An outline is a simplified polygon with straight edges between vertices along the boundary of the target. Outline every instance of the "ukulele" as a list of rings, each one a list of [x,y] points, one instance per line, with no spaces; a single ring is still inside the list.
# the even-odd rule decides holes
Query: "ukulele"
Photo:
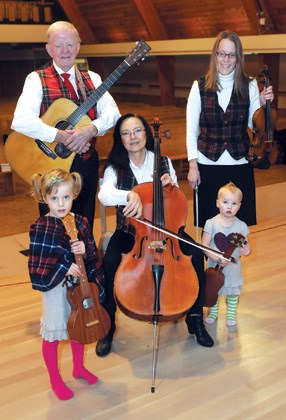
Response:
[[[218,264],[214,267],[210,267],[205,270],[206,287],[205,288],[205,299],[204,306],[209,307],[214,306],[217,300],[218,296],[218,292],[224,283],[224,274],[222,273],[223,267]],[[241,246],[245,240],[244,236],[238,233],[232,233],[229,241],[230,245],[229,246],[224,253],[224,257],[229,258],[232,254],[235,248]]]
[[[110,329],[110,318],[108,312],[99,304],[99,292],[96,284],[88,281],[88,279],[82,254],[74,254],[76,263],[79,267],[81,272],[77,282],[73,287],[67,287],[67,298],[72,310],[68,320],[68,323],[67,327],[70,338],[83,344],[89,344],[100,340],[106,336]],[[74,215],[69,213],[63,220],[64,226],[68,235],[71,239],[71,242],[78,240],[78,231],[76,227]]]

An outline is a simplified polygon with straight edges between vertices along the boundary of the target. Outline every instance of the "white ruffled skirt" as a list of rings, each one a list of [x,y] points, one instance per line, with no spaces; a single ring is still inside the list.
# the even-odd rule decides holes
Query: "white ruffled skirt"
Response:
[[[58,340],[64,340],[68,339],[68,335],[67,326],[68,319],[71,312],[71,308],[69,303],[67,299],[67,294],[66,287],[63,280],[59,285],[49,291],[42,293],[42,300],[43,314],[41,318],[40,325],[40,334],[44,340],[51,342]]]

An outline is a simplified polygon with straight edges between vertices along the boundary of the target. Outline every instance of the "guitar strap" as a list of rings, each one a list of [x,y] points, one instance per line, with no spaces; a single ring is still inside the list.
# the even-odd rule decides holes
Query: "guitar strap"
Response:
[[[78,68],[76,64],[74,66],[75,70],[75,73],[78,84],[78,86],[85,102],[86,98],[87,100],[86,90],[82,77],[81,73]],[[91,155],[91,150],[95,148],[95,137],[91,142],[91,146],[89,150],[86,152],[82,154],[82,156],[83,160],[87,160]],[[93,114],[89,116],[93,119],[95,118],[95,116],[93,110],[91,110],[90,109],[89,114],[91,113]],[[94,115],[94,118],[91,117]]]
[[[85,101],[87,98],[86,91],[84,83],[83,84],[82,76],[76,64],[74,65],[76,78],[77,79],[79,88],[84,99]]]

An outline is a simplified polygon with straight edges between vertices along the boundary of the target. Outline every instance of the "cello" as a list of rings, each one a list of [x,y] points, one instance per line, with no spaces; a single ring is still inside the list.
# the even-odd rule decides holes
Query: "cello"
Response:
[[[131,224],[135,233],[135,245],[129,254],[123,254],[121,263],[115,275],[114,292],[118,306],[125,315],[138,320],[147,321],[176,321],[187,312],[196,300],[198,293],[198,279],[190,258],[184,255],[180,250],[179,241],[164,233],[155,230],[151,227],[142,224],[137,219],[132,219]],[[155,225],[165,227],[176,232],[186,223],[187,211],[187,200],[183,192],[176,186],[170,186],[162,187],[161,174],[160,138],[158,134],[160,123],[156,118],[153,123],[154,129],[154,165],[153,182],[148,182],[137,185],[132,189],[140,196],[143,207],[143,219],[151,220]]]
[[[256,110],[253,116],[253,133],[249,136],[252,137],[248,156],[248,160],[252,162],[254,166],[260,169],[268,169],[271,164],[277,163],[278,151],[277,143],[274,139],[274,125],[276,124],[277,114],[275,110],[271,108],[271,103],[270,99],[266,99],[266,108],[262,107]],[[270,84],[270,80],[268,68],[265,64],[261,74],[264,79],[263,83],[267,89]]]
[[[175,321],[187,313],[197,299],[199,288],[197,276],[190,258],[181,252],[180,245],[181,238],[172,231],[181,233],[181,228],[185,226],[187,214],[187,200],[184,194],[178,187],[169,185],[162,188],[161,173],[160,139],[158,134],[160,122],[156,119],[153,124],[154,128],[154,159],[153,182],[147,182],[138,185],[132,189],[140,196],[143,207],[143,216],[139,219],[128,219],[129,224],[132,228],[135,239],[133,249],[127,254],[123,254],[121,262],[115,275],[114,284],[114,296],[118,306],[125,315],[137,320],[153,322],[154,332],[152,383],[151,392],[155,392],[154,381],[156,350],[157,324],[161,321]]]

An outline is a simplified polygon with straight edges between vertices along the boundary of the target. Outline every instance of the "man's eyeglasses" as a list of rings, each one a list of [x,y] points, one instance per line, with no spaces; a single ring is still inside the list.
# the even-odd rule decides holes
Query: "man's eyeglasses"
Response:
[[[231,60],[234,60],[236,57],[236,53],[227,53],[220,51],[219,51],[216,53],[218,57],[223,58],[227,57]]]
[[[126,130],[120,133],[121,137],[124,138],[130,138],[132,134],[136,137],[141,135],[144,131],[145,133],[145,129],[141,128],[135,128],[134,130],[130,131],[131,130]]]

